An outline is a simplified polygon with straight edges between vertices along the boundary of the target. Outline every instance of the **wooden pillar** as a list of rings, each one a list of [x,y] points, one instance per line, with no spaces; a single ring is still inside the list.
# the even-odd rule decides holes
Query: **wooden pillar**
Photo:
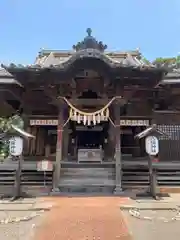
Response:
[[[108,152],[109,152],[108,156],[110,161],[114,161],[115,151],[114,152],[115,148],[115,142],[114,131],[114,127],[110,122],[108,133]]]
[[[64,127],[63,136],[63,159],[67,161],[68,159],[68,151],[69,137],[69,131],[70,133],[68,126],[70,125],[68,124]]]
[[[120,120],[120,106],[117,102],[114,106],[114,110],[115,124],[116,127],[114,128],[115,142],[115,160],[116,164],[115,171],[116,176],[115,183],[116,185],[114,190],[114,194],[118,194],[122,193],[122,167],[121,150],[121,143]]]
[[[45,146],[45,158],[48,159],[50,155],[50,146],[51,145],[47,144]]]
[[[29,140],[24,141],[23,152],[23,157],[29,155],[29,145],[32,140],[31,139],[27,139]],[[27,132],[29,132],[32,133],[28,130],[30,130],[29,127],[29,119],[27,115],[26,114],[22,114],[22,116],[21,116],[24,122],[24,130]]]
[[[59,107],[58,121],[57,132],[57,136],[56,153],[55,169],[54,172],[53,187],[53,191],[59,191],[58,184],[59,186],[60,177],[61,167],[62,155],[62,151],[63,143],[62,145],[63,128],[64,120],[63,111],[63,107],[61,107],[60,109]]]

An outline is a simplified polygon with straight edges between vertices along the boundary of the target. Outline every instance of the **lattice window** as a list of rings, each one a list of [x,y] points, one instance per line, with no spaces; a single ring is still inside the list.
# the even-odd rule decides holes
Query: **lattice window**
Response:
[[[163,140],[180,140],[180,125],[158,125],[158,129],[165,133],[168,136],[162,136],[158,139]]]

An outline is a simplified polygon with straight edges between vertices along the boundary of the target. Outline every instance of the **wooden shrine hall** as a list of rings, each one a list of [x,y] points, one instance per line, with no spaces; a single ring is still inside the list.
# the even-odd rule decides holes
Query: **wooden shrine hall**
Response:
[[[180,71],[169,70],[166,66],[161,66],[145,61],[139,50],[119,52],[108,51],[106,45],[92,37],[91,29],[87,29],[87,36],[75,45],[69,51],[41,50],[36,58],[35,63],[27,66],[19,64],[2,65],[0,72],[0,82],[2,106],[0,112],[1,116],[8,116],[18,111],[22,114],[27,131],[37,138],[29,141],[24,150],[24,174],[33,170],[34,174],[31,181],[33,185],[38,174],[36,167],[36,162],[46,159],[53,162],[54,170],[53,191],[89,191],[107,191],[119,193],[125,188],[131,185],[136,177],[136,185],[141,185],[142,176],[147,179],[143,174],[147,173],[147,157],[144,145],[144,140],[138,140],[133,137],[155,122],[162,131],[170,135],[171,139],[161,138],[160,145],[159,164],[168,164],[179,161],[180,153],[179,141],[180,135],[180,98],[179,81]]]

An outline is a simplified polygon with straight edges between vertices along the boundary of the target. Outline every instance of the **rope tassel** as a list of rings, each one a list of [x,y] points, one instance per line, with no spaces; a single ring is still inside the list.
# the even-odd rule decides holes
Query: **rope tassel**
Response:
[[[91,124],[91,116],[88,116],[88,118],[87,123],[89,127]]]
[[[77,118],[77,122],[79,125],[81,121],[81,117],[78,113]]]
[[[100,123],[101,121],[101,115],[99,113],[97,116],[97,123]]]
[[[77,121],[77,113],[78,112],[74,111],[74,120]]]
[[[85,114],[83,117],[83,122],[85,126],[87,121],[87,116]]]
[[[93,124],[96,125],[96,117],[97,116],[93,115]]]

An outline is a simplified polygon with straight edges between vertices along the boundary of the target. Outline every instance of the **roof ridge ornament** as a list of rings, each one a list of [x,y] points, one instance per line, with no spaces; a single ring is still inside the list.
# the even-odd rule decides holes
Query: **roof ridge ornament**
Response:
[[[80,42],[79,42],[75,45],[73,45],[73,49],[76,51],[85,50],[85,49],[89,49],[89,48],[98,50],[102,52],[107,49],[107,45],[103,44],[103,42],[101,41],[97,41],[92,35],[92,30],[91,28],[87,28],[86,33],[87,31],[87,36]]]
[[[92,29],[91,28],[87,28],[86,33],[87,31],[88,36],[90,37],[92,33]]]

